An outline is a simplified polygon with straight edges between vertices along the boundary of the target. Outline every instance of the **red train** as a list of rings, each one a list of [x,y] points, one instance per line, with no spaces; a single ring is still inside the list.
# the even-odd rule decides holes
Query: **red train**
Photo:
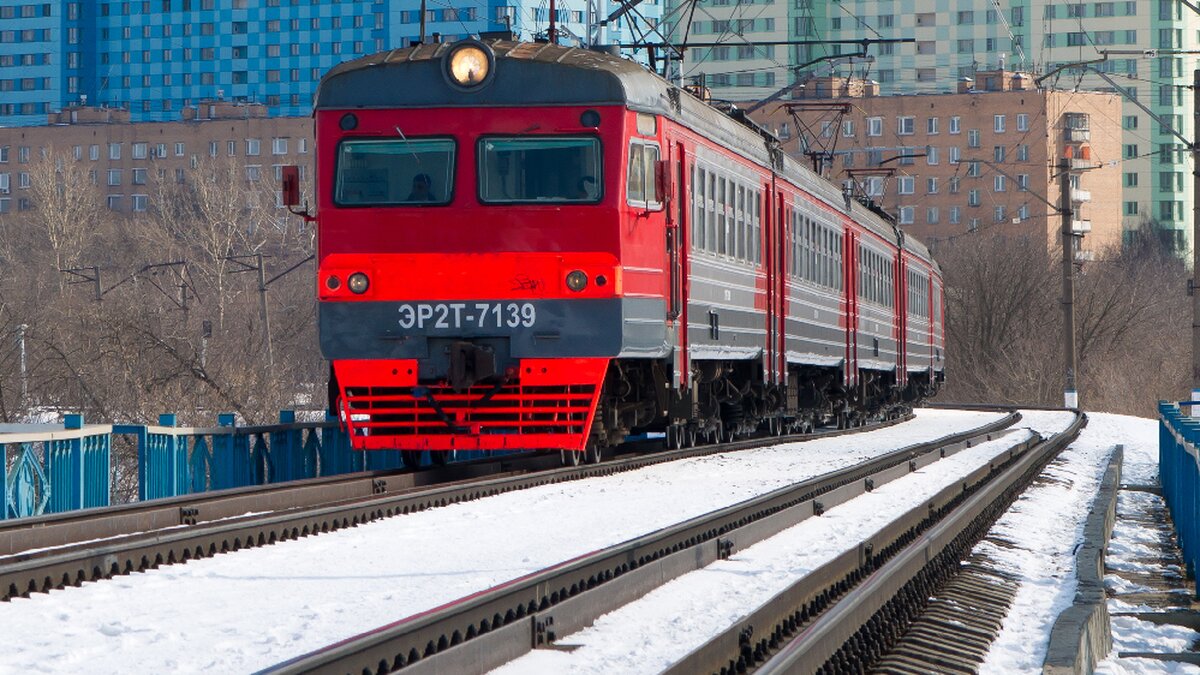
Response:
[[[592,51],[542,44],[471,40],[387,51],[337,66],[322,80],[315,100],[321,349],[331,363],[330,398],[359,449],[443,450],[560,449],[568,461],[593,460],[634,432],[663,431],[672,446],[763,431],[778,433],[834,422],[844,426],[891,413],[935,392],[943,378],[942,283],[938,267],[920,243],[785,155],[772,135],[732,118],[631,61]]]

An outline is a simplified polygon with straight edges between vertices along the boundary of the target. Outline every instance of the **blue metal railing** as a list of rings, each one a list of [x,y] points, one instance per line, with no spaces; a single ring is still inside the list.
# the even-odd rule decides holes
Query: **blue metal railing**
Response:
[[[1181,411],[1181,407],[1189,408],[1193,402],[1160,402],[1159,472],[1163,495],[1174,524],[1189,578],[1194,578],[1200,558],[1200,450],[1200,419],[1193,418]]]
[[[66,415],[62,425],[44,425],[39,429],[22,430],[0,435],[0,519],[22,517],[109,505],[112,483],[111,460],[111,425],[84,425],[82,415]]]
[[[113,463],[113,437],[131,437],[136,444],[137,500],[148,500],[222,489],[281,482],[367,470],[381,470],[403,467],[399,452],[359,452],[351,449],[349,439],[333,417],[320,422],[297,422],[293,411],[282,411],[278,425],[237,426],[233,414],[220,414],[216,428],[179,427],[175,415],[161,415],[157,425],[84,425],[81,415],[66,415],[62,425],[9,425],[0,427],[0,520],[112,505],[128,499],[113,495],[114,476],[120,468]]]
[[[134,468],[113,463],[113,438],[133,439],[136,446],[136,500],[142,501],[224,489],[283,482],[362,471],[397,469],[404,466],[400,451],[355,451],[335,417],[316,422],[297,422],[294,411],[282,411],[277,425],[237,426],[233,414],[219,414],[216,427],[180,427],[174,414],[161,415],[157,425],[84,425],[82,415],[66,415],[62,425],[0,425],[0,520],[112,505],[134,499],[130,488],[127,495],[114,495],[116,473]],[[489,454],[484,452],[458,452],[455,462]]]

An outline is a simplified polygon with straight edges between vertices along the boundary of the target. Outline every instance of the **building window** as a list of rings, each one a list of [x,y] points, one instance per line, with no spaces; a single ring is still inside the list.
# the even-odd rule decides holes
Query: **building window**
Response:
[[[145,185],[147,180],[147,170],[144,168],[134,168],[132,171],[132,184],[137,185]]]
[[[1027,131],[1029,127],[1029,115],[1026,113],[1020,113],[1016,115],[1017,127],[1017,131]]]
[[[1017,182],[1019,191],[1028,191],[1029,185],[1029,174],[1017,174]]]
[[[927,183],[927,194],[938,194],[938,177],[927,177],[926,181]]]
[[[995,175],[994,178],[993,192],[1006,192],[1006,177],[1003,175]]]
[[[974,207],[978,207],[980,204],[980,193],[978,189],[973,189],[968,191],[968,205]]]
[[[953,116],[950,118],[949,129],[949,134],[960,134],[960,116]]]
[[[898,194],[903,195],[909,195],[914,194],[915,182],[914,177],[910,176],[899,176],[897,181],[898,189]]]
[[[949,209],[949,222],[952,224],[959,224],[961,220],[961,211],[960,207],[956,206],[951,206]]]
[[[903,116],[898,117],[897,132],[898,135],[912,135],[914,132],[914,117],[910,116]]]
[[[135,212],[143,212],[147,210],[148,199],[147,195],[136,195],[132,195],[132,210]]]
[[[1003,222],[1006,218],[1006,211],[1005,206],[1001,205],[994,206],[994,222]]]
[[[1021,162],[1026,162],[1029,158],[1029,146],[1026,144],[1022,144],[1017,146],[1017,160]]]
[[[109,143],[109,160],[120,160],[121,156],[121,143]]]
[[[274,138],[272,142],[272,151],[274,155],[285,155],[288,151],[288,138]]]
[[[1005,161],[1006,147],[1001,145],[996,145],[998,146],[994,146],[993,153],[993,161],[997,163],[1001,163]]]
[[[938,134],[938,125],[939,117],[931,117],[927,119],[927,135],[934,135]]]
[[[1134,216],[1138,214],[1138,202],[1134,201],[1125,201],[1124,204],[1124,214],[1128,216]]]
[[[951,164],[958,164],[961,159],[961,149],[957,146],[950,146],[948,150],[948,162]]]
[[[937,165],[939,161],[939,151],[937,146],[926,146],[926,161],[927,165]]]
[[[970,129],[968,132],[968,148],[980,148],[980,133],[978,129]]]
[[[901,206],[899,209],[899,224],[912,224],[914,220],[914,207],[910,206]]]
[[[108,186],[121,186],[121,169],[108,169]]]
[[[935,206],[936,207],[928,207],[927,210],[926,220],[929,225],[938,224],[940,219],[939,209]]]
[[[1128,172],[1124,174],[1124,187],[1138,187],[1138,178],[1139,174],[1135,172]]]
[[[246,154],[248,156],[258,156],[260,153],[260,139],[252,138],[246,140],[246,147],[247,145]]]
[[[868,130],[867,135],[874,137],[881,136],[883,127],[883,117],[871,117],[867,118]]]

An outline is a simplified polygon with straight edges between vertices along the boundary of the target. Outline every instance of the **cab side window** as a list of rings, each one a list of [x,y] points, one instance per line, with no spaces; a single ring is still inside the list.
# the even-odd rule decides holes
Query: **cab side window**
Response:
[[[629,159],[627,170],[627,201],[630,205],[655,210],[662,208],[660,197],[658,194],[655,169],[660,156],[660,150],[658,145],[634,141],[630,146]]]

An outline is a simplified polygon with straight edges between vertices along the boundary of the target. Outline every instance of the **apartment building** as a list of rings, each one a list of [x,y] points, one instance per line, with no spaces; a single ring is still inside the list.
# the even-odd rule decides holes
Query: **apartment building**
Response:
[[[248,182],[278,181],[282,165],[299,164],[303,181],[311,177],[313,153],[312,121],[309,117],[291,118],[268,117],[266,105],[211,101],[198,104],[188,121],[131,123],[128,110],[94,107],[72,107],[53,116],[50,125],[0,129],[0,214],[17,213],[31,209],[30,188],[32,166],[44,157],[64,157],[87,165],[93,182],[103,190],[109,210],[131,213],[147,211],[156,185],[163,181],[183,182],[189,169],[231,160],[242,169]]]
[[[0,0],[0,126],[44,125],[47,115],[71,105],[99,105],[129,109],[133,121],[173,121],[200,100],[221,99],[266,104],[270,116],[309,115],[312,96],[322,74],[338,63],[381,50],[406,46],[419,37],[421,29],[421,0],[106,0],[35,2],[28,0]],[[454,40],[488,31],[510,30],[523,40],[545,35],[549,24],[548,7],[532,0],[440,1],[427,3],[425,18],[426,40]],[[622,4],[616,0],[563,0],[557,3],[560,41],[571,44],[586,36],[588,16],[605,18]],[[603,39],[616,43],[627,42],[654,29],[661,14],[660,0],[645,0],[633,11],[605,26]]]
[[[1184,177],[1194,169],[1181,141],[1168,131],[1169,126],[1188,139],[1194,138],[1191,83],[1198,61],[1193,53],[1200,45],[1200,16],[1177,0],[1076,1],[1072,0],[964,0],[950,6],[931,0],[843,0],[827,3],[827,15],[804,27],[812,31],[794,38],[859,39],[878,36],[913,37],[916,42],[879,50],[868,76],[879,82],[883,94],[952,91],[957,81],[978,71],[1006,67],[1046,75],[1065,65],[1093,61],[1087,68],[1068,67],[1047,78],[1040,86],[1065,91],[1128,90],[1116,120],[1124,130],[1121,154],[1122,196],[1120,208],[1125,229],[1133,229],[1152,219],[1174,232],[1173,241],[1178,250],[1186,250],[1191,232],[1192,191]],[[1132,97],[1147,106],[1165,125],[1130,102]],[[1113,82],[1107,81],[1090,69],[1103,71]]]
[[[1079,234],[1077,258],[1087,259],[1122,242],[1122,138],[1120,97],[1113,93],[1045,91],[1034,89],[1030,75],[1008,71],[978,72],[975,81],[962,83],[960,93],[882,96],[877,83],[833,77],[812,81],[790,101],[767,106],[755,118],[785,139],[784,149],[837,181],[853,180],[859,193],[867,195],[896,217],[900,226],[932,246],[971,233],[1040,238],[1051,251],[1060,245],[1062,221],[1056,210],[1061,194],[1057,164],[1070,157],[1073,227]]]
[[[767,95],[773,85],[777,89],[812,76],[860,77],[878,82],[882,95],[955,92],[960,82],[982,70],[1011,69],[1049,76],[1036,86],[1061,91],[1125,91],[1122,108],[1115,118],[1124,131],[1120,158],[1123,196],[1120,204],[1123,226],[1129,231],[1152,219],[1173,233],[1172,242],[1181,252],[1189,247],[1192,192],[1184,177],[1193,171],[1185,143],[1168,130],[1175,129],[1185,139],[1194,138],[1191,80],[1199,62],[1193,52],[1200,48],[1200,15],[1178,0],[1079,1],[1075,0],[964,0],[954,3],[935,0],[779,0],[749,4],[727,0],[701,0],[693,13],[671,11],[673,39],[693,44],[703,39],[727,44],[729,48],[688,48],[683,73],[691,78],[702,72],[715,98],[751,102]],[[758,30],[768,16],[775,28],[786,27],[788,41],[843,41],[839,43],[776,45],[774,62],[760,58],[748,44],[778,37]],[[911,39],[909,43],[869,45],[868,60],[848,56],[861,50],[862,39]],[[715,20],[716,37],[696,32]],[[1154,114],[1149,114],[1130,101],[1135,97]],[[690,24],[677,17],[692,16]]]

